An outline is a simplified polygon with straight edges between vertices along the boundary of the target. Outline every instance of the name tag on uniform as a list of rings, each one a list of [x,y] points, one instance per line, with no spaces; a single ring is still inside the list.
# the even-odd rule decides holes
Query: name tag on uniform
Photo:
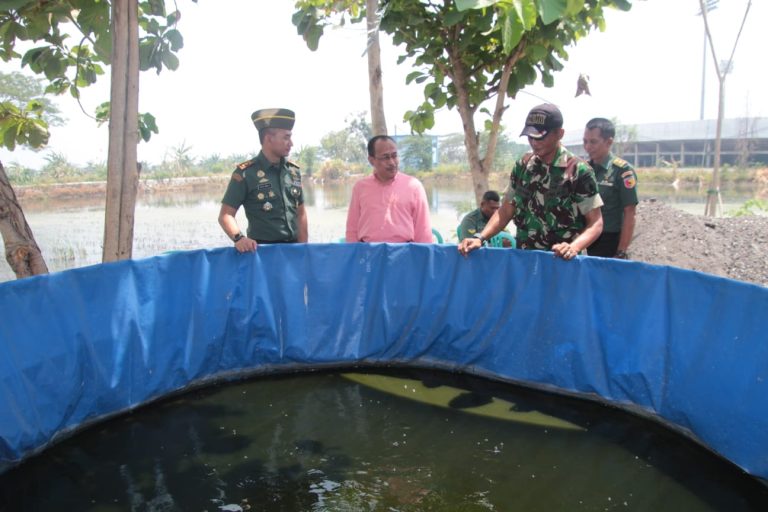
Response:
[[[302,185],[301,180],[296,180],[294,181],[293,182],[293,186],[297,187],[301,187]]]
[[[259,183],[257,186],[257,190],[270,190],[271,188],[271,183]]]

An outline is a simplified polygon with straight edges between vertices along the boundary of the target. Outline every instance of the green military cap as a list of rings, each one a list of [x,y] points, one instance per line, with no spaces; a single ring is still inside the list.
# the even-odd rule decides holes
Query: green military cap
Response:
[[[271,108],[267,109],[261,109],[254,112],[251,116],[253,122],[258,131],[267,128],[276,128],[292,130],[295,122],[295,113],[290,110],[282,108]]]

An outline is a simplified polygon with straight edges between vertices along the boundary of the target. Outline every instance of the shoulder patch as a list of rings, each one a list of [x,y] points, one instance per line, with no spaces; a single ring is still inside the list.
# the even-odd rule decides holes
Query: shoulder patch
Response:
[[[634,176],[634,172],[630,170],[622,173],[621,176],[622,178],[626,178],[630,176]]]
[[[231,180],[234,181],[239,182],[243,180],[244,179],[241,171],[237,170],[232,173]]]
[[[300,166],[296,163],[295,162],[290,160],[286,160],[286,164],[297,169],[300,169]]]
[[[248,160],[237,165],[237,169],[243,170],[251,166],[256,161],[256,157],[252,159]]]
[[[630,167],[629,163],[623,159],[618,157],[615,157],[612,162],[612,165],[614,165],[621,168],[626,169]]]

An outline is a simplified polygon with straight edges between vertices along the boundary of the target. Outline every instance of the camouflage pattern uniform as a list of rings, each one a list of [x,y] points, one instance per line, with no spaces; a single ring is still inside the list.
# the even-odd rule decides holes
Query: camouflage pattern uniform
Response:
[[[248,223],[247,236],[260,243],[281,242],[297,242],[299,231],[297,216],[297,209],[304,201],[300,172],[297,165],[283,158],[279,164],[272,164],[261,151],[256,158],[249,160],[238,165],[232,176],[224,196],[222,203],[236,209],[243,205]]]
[[[551,250],[552,246],[562,242],[572,242],[586,226],[584,215],[595,208],[599,208],[603,203],[599,195],[595,176],[588,164],[561,146],[557,150],[552,164],[548,165],[536,155],[527,155],[517,162],[512,171],[509,184],[504,194],[504,201],[513,203],[515,208],[514,221],[517,228],[516,238],[517,248],[526,249]]]

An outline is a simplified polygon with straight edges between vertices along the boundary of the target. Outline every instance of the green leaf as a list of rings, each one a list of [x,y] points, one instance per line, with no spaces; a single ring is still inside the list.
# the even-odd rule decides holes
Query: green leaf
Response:
[[[548,25],[553,22],[562,18],[566,12],[568,0],[539,0],[539,13],[544,24]]]
[[[538,14],[536,4],[534,0],[513,0],[513,7],[525,31],[531,30],[535,26]]]
[[[183,48],[183,38],[180,32],[175,29],[170,29],[165,34],[165,38],[169,41],[171,49],[174,51],[177,51]]]
[[[517,15],[515,11],[509,10],[502,19],[503,25],[502,36],[504,53],[507,55],[511,53],[521,40],[525,29],[520,19]]]
[[[308,47],[311,51],[316,51],[319,46],[319,40],[323,34],[324,28],[320,26],[314,26],[304,33],[304,38],[306,43]]]
[[[108,102],[104,102],[98,106],[95,111],[95,117],[98,123],[101,124],[109,121],[111,104]]]
[[[613,0],[613,7],[615,7],[623,11],[629,11],[632,7],[631,3],[627,0]]]
[[[160,133],[156,123],[155,117],[148,113],[139,114],[138,121],[139,127],[139,131],[142,138],[145,142],[149,141],[152,133]]]
[[[39,148],[47,144],[49,137],[49,132],[44,121],[41,120],[37,121],[30,121],[28,125],[28,133],[27,137],[29,145],[34,148]]]
[[[455,2],[456,6],[459,11],[465,11],[471,9],[479,9],[489,7],[494,5],[500,2],[502,0],[456,0]]]
[[[156,16],[165,16],[166,14],[164,0],[149,0],[146,2],[142,2],[142,7],[150,14]]]
[[[567,0],[567,5],[565,14],[568,16],[573,16],[584,10],[585,6],[585,0]]]
[[[3,136],[3,145],[7,148],[12,151],[15,149],[18,124],[14,122],[6,127]]]
[[[465,16],[465,13],[459,10],[451,10],[446,13],[443,19],[445,26],[452,26],[457,24],[463,20]]]
[[[408,84],[420,77],[424,74],[420,71],[413,71],[406,76],[405,83]]]
[[[541,60],[545,59],[549,52],[544,46],[535,44],[533,44],[527,47],[527,55],[532,59],[537,62],[541,61]]]
[[[177,69],[179,65],[179,60],[177,56],[169,51],[162,52],[162,61],[166,68],[173,71]]]

